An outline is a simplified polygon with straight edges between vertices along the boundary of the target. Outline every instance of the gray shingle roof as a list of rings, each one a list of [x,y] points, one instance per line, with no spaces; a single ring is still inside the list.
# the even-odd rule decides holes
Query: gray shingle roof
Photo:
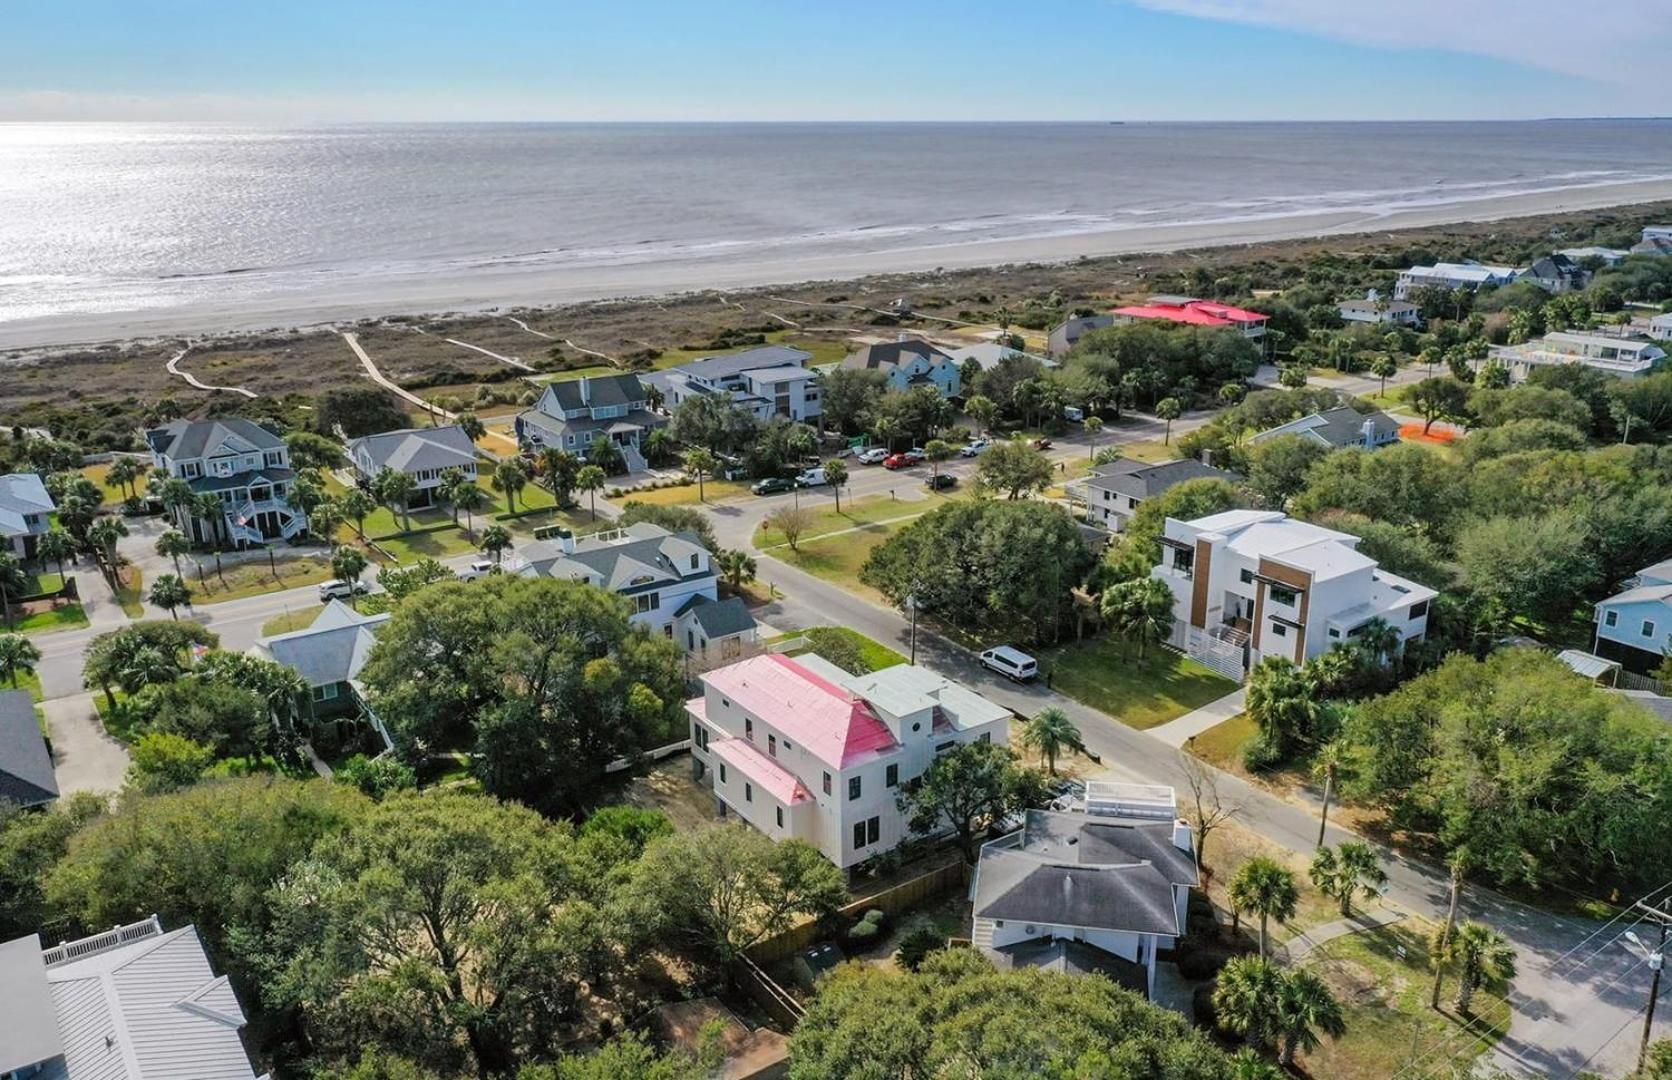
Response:
[[[716,601],[700,594],[691,598],[679,611],[678,615],[690,614],[710,640],[719,639],[746,632],[755,628],[757,623],[740,597],[733,597],[723,601]]]
[[[312,687],[321,687],[354,680],[364,665],[381,627],[390,617],[389,613],[362,616],[340,601],[333,600],[308,628],[262,639],[256,647],[277,662],[293,669]]]
[[[1108,465],[1098,467],[1087,479],[1087,487],[1100,490],[1105,489],[1140,499],[1158,495],[1187,480],[1206,478],[1222,479],[1234,483],[1242,480],[1238,474],[1207,465],[1194,459],[1184,459],[1156,464],[1151,464],[1122,457]]]
[[[145,433],[146,442],[156,452],[170,459],[183,460],[214,456],[230,443],[239,452],[244,452],[240,444],[254,450],[277,449],[285,445],[281,437],[251,421],[240,417],[227,417],[218,420],[198,421],[177,420]]]
[[[582,538],[573,553],[565,553],[559,541],[542,541],[522,546],[519,553],[526,564],[523,573],[556,578],[583,577],[612,592],[631,593],[693,578],[714,576],[712,567],[698,571],[690,570],[690,555],[707,551],[693,533],[673,534],[658,526],[643,521],[626,528],[627,540],[613,542]]]
[[[273,483],[283,483],[288,484],[295,479],[295,470],[274,467],[242,472],[227,477],[204,476],[188,479],[187,483],[194,493],[212,492],[246,487],[263,480]]]
[[[0,535],[13,535],[30,531],[25,520],[26,515],[49,513],[56,508],[40,477],[34,473],[17,473],[0,476]]]
[[[58,789],[50,752],[40,731],[30,693],[24,690],[0,690],[0,800],[31,807],[58,798]]]
[[[883,342],[867,346],[863,349],[844,358],[839,365],[845,369],[867,369],[888,370],[898,366],[910,356],[920,357],[937,362],[943,360],[950,362],[951,358],[945,351],[928,342],[918,339],[909,339],[905,341]]]
[[[443,427],[409,429],[378,434],[350,441],[347,447],[351,458],[359,466],[361,453],[370,458],[370,471],[374,473],[385,466],[405,473],[466,467],[476,462],[476,450],[468,435],[457,424]]]
[[[550,383],[540,399],[541,407],[553,399],[563,411],[626,405],[646,400],[647,394],[639,378],[631,374],[596,376]],[[582,401],[583,382],[588,396],[586,401]]]

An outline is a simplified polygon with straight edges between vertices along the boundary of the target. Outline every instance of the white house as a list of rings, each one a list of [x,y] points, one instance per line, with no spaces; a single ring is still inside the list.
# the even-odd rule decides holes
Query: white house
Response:
[[[943,398],[957,397],[961,392],[961,376],[958,364],[947,352],[928,342],[901,334],[897,341],[872,344],[842,360],[840,365],[842,369],[877,370],[886,374],[888,389],[904,391],[920,386],[933,386]]]
[[[288,447],[280,436],[245,418],[229,417],[216,420],[196,421],[178,420],[144,433],[155,466],[164,469],[169,476],[185,480],[195,494],[213,493],[223,505],[222,532],[238,545],[258,545],[281,539],[290,540],[306,529],[306,516],[287,502],[295,478]],[[209,525],[188,508],[177,513],[178,526],[199,542],[210,543]]]
[[[694,533],[675,533],[645,521],[620,529],[577,538],[565,529],[554,539],[522,545],[505,569],[525,575],[580,580],[630,599],[634,606],[633,621],[678,641],[683,649],[703,653],[724,648],[727,639],[754,640],[755,624],[739,600],[720,603],[717,590],[718,574],[711,555]],[[715,604],[715,610],[697,612]]]
[[[456,469],[474,483],[478,473],[476,449],[468,435],[457,424],[443,427],[406,429],[382,433],[351,440],[347,445],[347,453],[356,472],[363,480],[370,481],[385,467],[410,476],[416,482],[411,506],[431,506],[446,471]]]
[[[1070,498],[1083,502],[1088,522],[1101,525],[1113,532],[1123,531],[1144,500],[1160,495],[1178,484],[1191,480],[1212,478],[1237,483],[1242,479],[1239,475],[1192,459],[1152,463],[1123,457],[1096,467],[1085,478],[1066,484],[1066,492]]]
[[[1172,644],[1233,677],[1268,656],[1282,656],[1299,664],[1359,635],[1373,619],[1382,619],[1397,632],[1402,644],[1423,639],[1435,590],[1380,569],[1375,561],[1357,550],[1359,537],[1293,519],[1279,511],[1233,510],[1189,521],[1165,520],[1161,562],[1151,573],[1175,595]]]
[[[46,949],[36,934],[0,944],[0,1078],[20,1080],[257,1080],[238,1034],[247,1021],[227,976],[215,976],[194,926],[188,925],[166,933],[155,917]]]
[[[1616,266],[1631,254],[1627,250],[1595,246],[1582,247],[1563,249],[1556,253],[1577,262],[1593,258],[1599,260],[1604,266]]]
[[[692,725],[693,771],[712,786],[721,814],[735,814],[773,839],[800,838],[814,845],[839,867],[848,868],[899,844],[910,832],[896,800],[900,787],[922,775],[937,755],[963,743],[982,741],[1008,742],[1009,711],[955,682],[916,666],[899,665],[864,675],[851,675],[816,656],[789,657],[769,652],[702,675],[702,696],[685,703]]]
[[[1179,817],[1172,788],[1093,781],[1088,786],[1084,812],[1027,811],[1019,830],[983,846],[972,884],[972,943],[1000,968],[1047,967],[1076,972],[1097,972],[1148,995],[1153,995],[1157,954],[1171,949],[1185,932],[1190,889],[1201,883],[1190,825]]]
[[[50,530],[50,516],[56,508],[40,477],[34,473],[17,473],[0,476],[0,546],[0,551],[8,548],[21,559],[34,558],[39,537]]]
[[[1421,323],[1420,309],[1415,304],[1402,300],[1390,300],[1381,297],[1375,289],[1368,291],[1364,298],[1344,301],[1337,305],[1338,314],[1344,321],[1380,325],[1415,327]]]
[[[690,398],[724,393],[749,409],[761,421],[776,416],[794,421],[815,422],[823,414],[818,374],[805,367],[813,354],[787,346],[771,345],[726,355],[704,358],[646,376],[646,380],[663,392],[664,407],[670,411]]]
[[[1255,444],[1286,435],[1294,435],[1314,441],[1334,449],[1353,447],[1375,449],[1400,441],[1400,423],[1383,412],[1360,413],[1347,405],[1301,417],[1251,436],[1248,441]]]
[[[1407,300],[1414,289],[1431,285],[1453,290],[1461,288],[1473,291],[1487,285],[1500,286],[1513,283],[1522,272],[1512,267],[1492,266],[1470,261],[1463,263],[1437,263],[1431,266],[1414,266],[1398,275],[1395,290],[1395,300]]]
[[[519,414],[513,423],[519,443],[528,448],[556,447],[584,456],[596,441],[606,440],[615,444],[622,454],[631,473],[647,468],[639,449],[647,433],[668,422],[650,410],[650,394],[636,375],[626,374],[601,377],[588,377],[549,383],[533,407]]]
[[[1486,363],[1497,363],[1508,369],[1512,382],[1524,381],[1535,369],[1551,366],[1581,365],[1614,377],[1629,379],[1639,378],[1652,373],[1666,356],[1665,350],[1652,342],[1587,333],[1562,331],[1549,333],[1540,340],[1521,344],[1491,347]],[[1473,365],[1478,368],[1484,362],[1476,361]]]
[[[1598,603],[1595,610],[1596,634],[1596,654],[1619,662],[1628,670],[1637,674],[1648,674],[1654,671],[1668,652],[1672,652],[1672,558],[1647,567],[1640,571],[1631,587]]]
[[[1647,331],[1649,337],[1661,341],[1672,340],[1672,313],[1666,313],[1652,317],[1648,320]]]

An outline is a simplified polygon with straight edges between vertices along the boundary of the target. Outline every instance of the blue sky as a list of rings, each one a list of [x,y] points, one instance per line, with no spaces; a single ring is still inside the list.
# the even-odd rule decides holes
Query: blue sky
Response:
[[[1647,43],[1672,39],[1672,1],[1606,0],[1601,19],[1568,0],[911,0],[588,0],[282,0],[6,0],[0,55],[0,119],[500,120],[811,119],[1381,119],[1672,114],[1672,83]]]

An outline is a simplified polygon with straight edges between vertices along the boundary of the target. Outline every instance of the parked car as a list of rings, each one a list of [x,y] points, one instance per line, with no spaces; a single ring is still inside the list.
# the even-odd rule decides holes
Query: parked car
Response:
[[[1031,444],[1034,449],[1042,451],[1052,449],[1054,445],[1051,439],[1043,437],[1033,440]]]
[[[901,452],[889,456],[883,462],[884,467],[890,470],[895,470],[916,464],[924,459],[920,456],[914,458],[910,452]]]
[[[932,491],[948,490],[955,487],[958,481],[956,476],[944,472],[925,479],[925,486]]]
[[[751,486],[751,491],[757,495],[769,495],[793,491],[797,484],[789,479],[781,477],[770,477],[758,481]]]
[[[473,581],[489,575],[495,572],[498,566],[490,559],[480,559],[472,562],[468,567],[457,572],[456,577],[461,581]]]
[[[973,440],[960,449],[959,454],[964,457],[972,458],[984,452],[991,444],[987,438],[978,438]]]
[[[1008,645],[1002,645],[985,650],[979,654],[980,663],[985,667],[1017,682],[1024,682],[1033,679],[1038,674],[1038,664],[1036,659]]]
[[[795,478],[795,485],[803,487],[812,487],[825,485],[829,482],[824,467],[813,467],[805,470]]]
[[[889,450],[883,447],[872,447],[858,453],[857,460],[864,464],[881,464],[891,455]]]
[[[354,596],[366,594],[370,589],[363,581],[357,580],[351,583],[337,580],[320,583],[318,590],[318,597],[322,604],[335,599],[349,599]]]
[[[1064,406],[1062,415],[1065,421],[1078,424],[1083,422],[1085,418],[1083,410],[1077,407],[1071,406]]]

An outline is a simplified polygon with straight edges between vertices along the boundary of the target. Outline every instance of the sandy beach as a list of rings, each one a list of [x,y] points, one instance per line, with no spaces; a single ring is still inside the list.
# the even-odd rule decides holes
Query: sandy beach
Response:
[[[251,300],[246,286],[236,301],[218,302],[210,295],[188,307],[27,318],[0,323],[0,350],[32,350],[171,337],[195,337],[286,328],[305,328],[380,317],[542,307],[608,299],[673,295],[702,290],[743,289],[798,282],[846,280],[877,274],[903,274],[1027,263],[1061,263],[1082,258],[1265,243],[1303,238],[1386,232],[1606,208],[1672,199],[1672,181],[1572,187],[1561,191],[1446,202],[1386,214],[1324,213],[1201,223],[1183,223],[981,242],[952,243],[885,249],[854,245],[845,249],[748,251],[614,266],[473,268],[462,278],[441,274],[366,276],[312,289],[290,285]]]

